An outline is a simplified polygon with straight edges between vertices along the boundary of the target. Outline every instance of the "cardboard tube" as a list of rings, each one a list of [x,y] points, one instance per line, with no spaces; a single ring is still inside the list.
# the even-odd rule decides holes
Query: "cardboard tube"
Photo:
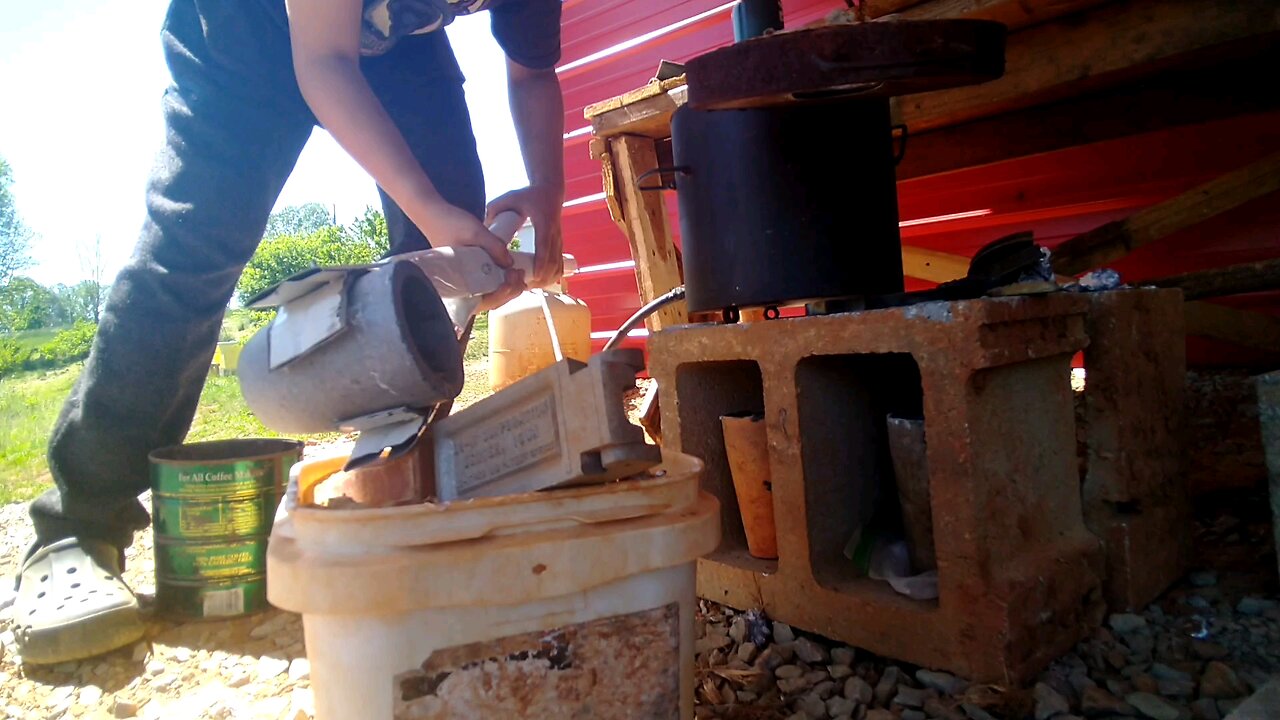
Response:
[[[778,557],[772,491],[771,474],[764,418],[758,415],[742,416],[721,416],[726,453],[746,537],[749,553],[754,557],[762,559],[774,559]]]

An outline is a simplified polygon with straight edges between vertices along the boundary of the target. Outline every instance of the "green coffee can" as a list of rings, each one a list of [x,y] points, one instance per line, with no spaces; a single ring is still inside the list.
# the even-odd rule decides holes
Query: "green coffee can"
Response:
[[[174,617],[193,619],[246,615],[266,609],[265,555],[276,509],[285,487],[291,466],[300,460],[303,443],[294,440],[274,439],[244,439],[185,444],[151,452],[152,498],[157,605],[160,612]]]

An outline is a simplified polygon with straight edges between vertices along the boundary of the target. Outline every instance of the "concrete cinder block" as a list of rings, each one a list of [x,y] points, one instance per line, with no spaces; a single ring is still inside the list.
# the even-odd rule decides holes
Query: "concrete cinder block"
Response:
[[[1146,606],[1187,570],[1190,538],[1190,511],[1184,467],[1184,390],[1186,382],[1185,330],[1180,290],[1135,289],[1090,293],[1086,329],[1090,342],[1085,352],[1086,384],[1082,399],[1083,488],[1085,523],[1104,542],[1107,570],[1103,588],[1109,607],[1116,612]]]
[[[707,465],[703,486],[721,500],[723,538],[719,549],[699,562],[699,594],[738,608],[762,607],[774,618],[887,656],[989,682],[1020,682],[1030,678],[1089,632],[1102,618],[1100,542],[1084,525],[1069,375],[1071,357],[1085,346],[1089,300],[1075,294],[989,299],[724,326],[687,326],[658,332],[650,341],[651,371],[662,389],[662,422],[666,447],[701,457]],[[917,601],[895,593],[887,584],[862,577],[842,552],[855,527],[873,515],[878,497],[893,490],[885,416],[924,417],[939,591],[937,601]],[[720,433],[720,415],[746,410],[765,413],[780,557],[774,562],[748,555]]]
[[[586,364],[569,358],[526,378],[434,424],[436,493],[441,501],[529,492],[555,487],[604,482],[637,474],[657,464],[661,458],[660,448],[645,443],[643,430],[629,421],[623,402],[623,392],[635,387],[636,374],[645,368],[642,351],[624,348],[594,355]]]

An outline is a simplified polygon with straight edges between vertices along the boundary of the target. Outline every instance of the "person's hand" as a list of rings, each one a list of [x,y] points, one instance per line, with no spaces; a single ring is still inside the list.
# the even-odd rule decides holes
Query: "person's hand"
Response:
[[[559,280],[563,274],[563,267],[561,218],[563,201],[563,191],[554,188],[531,186],[506,193],[491,202],[486,211],[486,225],[504,211],[511,210],[530,219],[535,231],[535,260],[533,277],[528,279],[531,286],[544,287]]]
[[[501,268],[511,268],[514,263],[506,243],[495,235],[473,215],[455,206],[440,202],[423,211],[423,217],[411,217],[427,238],[432,247],[456,247],[471,246],[483,248]]]
[[[484,296],[476,310],[477,313],[492,310],[504,305],[527,289],[524,270],[507,269],[504,284],[493,292]]]
[[[493,292],[483,297],[477,312],[481,312],[497,308],[514,298],[526,289],[524,272],[512,268],[513,261],[506,243],[491,232],[477,219],[469,213],[454,206],[442,203],[428,210],[427,216],[420,222],[415,219],[433,247],[453,247],[474,246],[485,250],[498,266],[505,269],[505,279],[503,285]]]

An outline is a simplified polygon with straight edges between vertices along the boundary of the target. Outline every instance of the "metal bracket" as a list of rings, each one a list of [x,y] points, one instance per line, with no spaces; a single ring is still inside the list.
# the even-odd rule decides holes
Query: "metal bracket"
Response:
[[[344,421],[339,425],[342,431],[359,433],[351,454],[343,469],[347,471],[398,457],[412,449],[417,442],[428,419],[423,413],[406,407],[400,407]],[[384,451],[389,454],[383,459]]]
[[[274,371],[309,353],[341,334],[349,325],[348,295],[353,280],[368,270],[362,267],[354,268],[317,270],[284,281],[248,305],[258,309],[276,307],[278,312],[267,330],[269,368]]]

